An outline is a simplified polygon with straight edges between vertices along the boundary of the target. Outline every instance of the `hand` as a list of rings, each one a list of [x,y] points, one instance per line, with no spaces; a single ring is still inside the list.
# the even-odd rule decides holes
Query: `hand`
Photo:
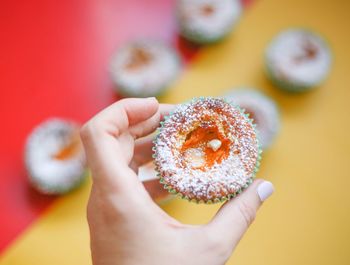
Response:
[[[273,185],[267,181],[257,180],[239,197],[224,204],[210,223],[204,225],[196,226],[183,224],[169,216],[154,203],[137,177],[135,172],[139,165],[151,160],[152,143],[150,134],[157,128],[162,117],[171,109],[170,105],[159,104],[155,98],[145,99],[127,99],[121,100],[102,111],[84,125],[81,131],[81,135],[93,177],[93,183],[87,210],[87,215],[90,231],[91,248],[93,263],[97,265],[133,265],[137,264],[150,265],[162,264],[173,265],[193,265],[197,264],[208,265],[224,264],[229,257],[242,236],[254,219],[256,212],[262,203],[273,191]]]

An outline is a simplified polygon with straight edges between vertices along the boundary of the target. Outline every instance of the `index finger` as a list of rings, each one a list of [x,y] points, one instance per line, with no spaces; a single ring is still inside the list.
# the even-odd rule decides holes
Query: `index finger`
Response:
[[[135,143],[133,136],[128,133],[131,127],[135,130],[143,130],[143,132],[148,134],[147,129],[156,128],[159,124],[161,118],[169,112],[172,106],[164,104],[160,105],[155,99],[127,99],[114,104],[102,111],[89,121],[82,129],[81,134],[86,152],[89,165],[91,168],[94,181],[105,185],[120,189],[125,186],[133,187],[138,180],[136,174],[129,168],[129,164],[132,157]]]

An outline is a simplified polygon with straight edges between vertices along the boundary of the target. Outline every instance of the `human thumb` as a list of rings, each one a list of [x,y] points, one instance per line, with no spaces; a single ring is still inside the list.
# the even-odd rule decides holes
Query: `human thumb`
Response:
[[[220,242],[230,247],[232,251],[255,218],[257,212],[262,204],[274,191],[274,187],[271,182],[258,179],[253,182],[247,190],[246,190],[236,198],[225,203],[219,210],[213,219],[207,226],[207,228],[212,235],[217,238],[220,238]]]

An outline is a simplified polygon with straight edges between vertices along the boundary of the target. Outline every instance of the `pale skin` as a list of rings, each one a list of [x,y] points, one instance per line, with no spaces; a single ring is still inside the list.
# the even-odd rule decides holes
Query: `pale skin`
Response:
[[[256,191],[259,184],[263,180],[255,180],[251,186],[238,197],[224,204],[210,222],[204,225],[191,225],[183,224],[171,217],[155,204],[137,177],[137,168],[152,159],[152,139],[150,135],[159,125],[160,120],[174,107],[170,105],[160,104],[154,97],[145,99],[128,99],[120,100],[99,113],[84,125],[81,131],[81,136],[93,178],[93,183],[87,210],[87,216],[90,232],[92,259],[94,265],[132,265],[136,264],[151,265],[163,264],[172,265],[200,265],[221,265],[225,263],[254,219],[257,211],[262,203]]]

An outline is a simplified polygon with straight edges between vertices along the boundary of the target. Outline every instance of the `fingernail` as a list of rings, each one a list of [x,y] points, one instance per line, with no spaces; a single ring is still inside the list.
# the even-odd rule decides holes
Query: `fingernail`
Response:
[[[149,97],[146,99],[151,100],[156,100],[156,98],[154,97]]]
[[[268,181],[263,181],[257,188],[257,192],[259,197],[262,202],[266,200],[267,198],[271,196],[274,191],[274,187],[272,183]]]

